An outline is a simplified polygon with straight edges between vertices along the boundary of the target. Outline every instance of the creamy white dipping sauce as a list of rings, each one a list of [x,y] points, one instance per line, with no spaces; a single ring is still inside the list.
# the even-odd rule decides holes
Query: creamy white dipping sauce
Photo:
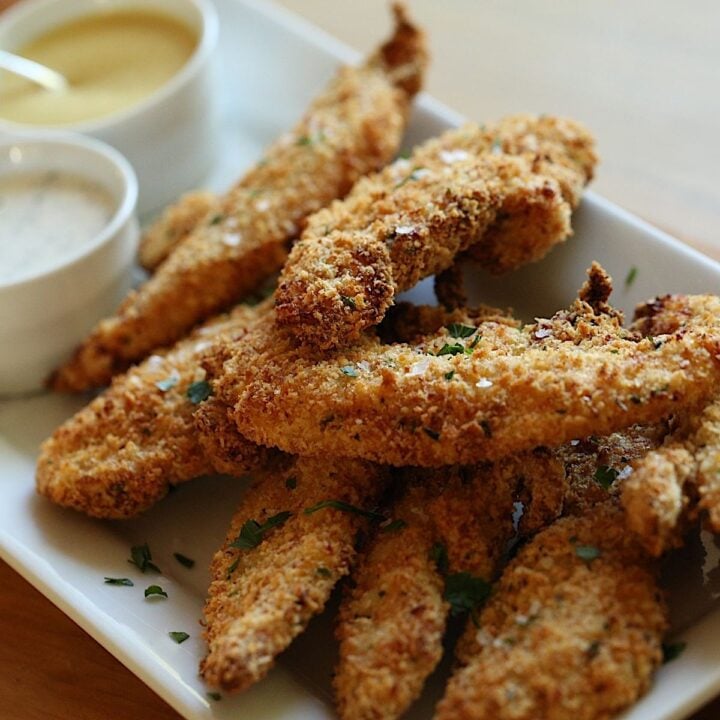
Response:
[[[116,209],[112,197],[105,188],[80,176],[59,171],[34,171],[11,174],[0,178],[0,284],[14,282],[54,268],[89,244],[110,221]]]

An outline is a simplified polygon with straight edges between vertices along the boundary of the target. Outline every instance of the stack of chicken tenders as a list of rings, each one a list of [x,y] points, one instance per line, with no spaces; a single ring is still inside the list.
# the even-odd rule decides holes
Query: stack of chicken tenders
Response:
[[[460,269],[478,267],[502,274],[539,259],[572,234],[571,216],[598,163],[592,136],[578,122],[557,117],[522,115],[450,130],[397,158],[408,116],[427,65],[426,39],[398,3],[393,36],[359,67],[343,67],[294,128],[268,148],[263,159],[222,196],[201,192],[185,195],[145,233],[139,258],[151,274],[47,381],[54,390],[77,392],[108,386],[43,444],[37,467],[37,490],[53,502],[99,518],[132,518],[160,501],[173,486],[214,472],[254,478],[212,563],[204,624],[208,650],[199,670],[210,688],[239,693],[265,677],[279,655],[323,609],[337,584],[343,587],[335,626],[340,655],[333,681],[338,715],[345,720],[392,720],[408,710],[445,652],[454,652],[454,668],[436,712],[437,719],[588,720],[613,717],[646,692],[660,663],[669,618],[657,576],[657,561],[698,520],[720,532],[720,299],[713,296],[666,295],[640,305],[630,325],[610,303],[611,278],[594,262],[572,305],[525,326],[504,309],[467,306]],[[397,300],[397,295],[434,275],[438,306],[415,306]],[[452,650],[443,639],[459,622],[464,628]],[[274,293],[261,296],[279,273]]]

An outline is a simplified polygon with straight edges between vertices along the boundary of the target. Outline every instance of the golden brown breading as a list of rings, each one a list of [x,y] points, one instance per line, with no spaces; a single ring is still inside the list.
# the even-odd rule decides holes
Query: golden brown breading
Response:
[[[322,610],[336,582],[348,572],[355,556],[355,535],[366,521],[357,514],[329,507],[308,514],[304,511],[325,500],[341,501],[362,509],[373,508],[384,488],[385,472],[375,466],[352,460],[334,461],[324,458],[286,459],[284,465],[261,473],[262,479],[250,490],[234,517],[224,545],[214,557],[211,568],[212,580],[205,609],[208,654],[201,664],[202,675],[209,686],[229,691],[242,691],[263,677],[273,665],[275,658],[304,629],[311,618]],[[263,533],[262,526],[272,518],[280,524]],[[261,541],[253,548],[253,530],[261,532]],[[246,545],[250,535],[250,547],[232,547],[237,538]]]
[[[208,216],[219,211],[220,200],[215,194],[205,191],[196,191],[183,195],[176,204],[169,206],[157,220],[144,232],[140,242],[138,254],[140,263],[147,271],[154,271],[167,257],[174,249],[179,244]]]
[[[267,304],[254,308],[244,305],[238,306],[230,315],[218,317],[200,328],[167,352],[151,356],[142,363],[115,379],[110,387],[57,429],[42,445],[37,465],[36,481],[38,492],[57,504],[101,518],[128,518],[146,510],[165,495],[171,486],[217,469],[228,472],[227,464],[215,469],[199,444],[192,416],[197,407],[186,394],[191,383],[204,380],[205,374],[199,363],[209,344],[223,336],[238,337],[269,308]],[[242,457],[236,452],[233,474],[244,474],[264,461],[269,451],[245,440]]]
[[[219,212],[203,221],[188,238],[179,245],[148,282],[128,295],[115,316],[102,321],[50,381],[52,389],[75,391],[106,384],[111,376],[160,347],[173,343],[198,322],[227,307],[255,289],[285,261],[287,243],[297,235],[305,217],[346,192],[360,176],[385,164],[397,150],[406,124],[411,98],[420,86],[426,59],[424,35],[411,24],[403,10],[396,6],[396,34],[360,68],[343,68],[293,131],[278,139],[258,164],[220,201]]]
[[[333,681],[338,712],[342,720],[389,720],[400,716],[418,696],[426,679],[442,657],[442,642],[448,605],[443,599],[443,580],[431,555],[434,535],[425,505],[429,493],[423,485],[414,484],[392,510],[392,520],[406,522],[405,526],[395,531],[379,532],[361,558],[339,610],[336,633],[339,644],[339,661]]]
[[[289,328],[298,341],[313,348],[328,349],[356,340],[364,329],[378,323],[398,292],[410,288],[423,278],[451,267],[457,255],[473,245],[472,256],[493,271],[502,272],[538,259],[570,234],[570,214],[592,172],[596,160],[591,136],[579,125],[566,119],[525,116],[512,117],[488,128],[471,125],[449,131],[417,148],[409,159],[400,159],[379,173],[360,180],[345,200],[336,202],[308,219],[308,226],[290,254],[281,276],[277,294],[278,323]]]
[[[434,466],[491,459],[540,445],[555,445],[590,434],[606,434],[637,423],[650,423],[681,409],[699,405],[720,379],[720,299],[713,296],[676,296],[666,302],[686,308],[680,325],[672,325],[673,332],[650,339],[624,329],[618,314],[603,309],[608,279],[596,265],[581,298],[567,310],[519,330],[502,323],[487,321],[469,330],[446,328],[416,344],[382,344],[373,336],[364,336],[354,347],[329,353],[321,359],[306,356],[276,324],[266,322],[226,349],[229,357],[214,388],[223,401],[234,408],[233,415],[240,432],[255,441],[297,454],[324,453],[334,456],[360,457],[388,464]]]
[[[392,519],[407,524],[394,532],[379,532],[363,555],[340,609],[336,634],[339,640],[340,658],[334,680],[339,713],[343,720],[389,720],[400,716],[419,695],[425,681],[442,656],[442,638],[450,605],[444,598],[446,580],[467,572],[481,583],[494,580],[503,560],[507,544],[514,534],[513,504],[522,484],[527,482],[534,501],[538,501],[537,517],[544,512],[548,523],[561,512],[565,470],[547,451],[539,451],[470,467],[445,468],[431,472],[410,470],[408,490],[392,510]],[[549,493],[559,500],[551,511],[541,488],[558,488],[560,493]],[[444,549],[433,558],[432,548]]]
[[[648,689],[654,670],[661,664],[661,638],[668,625],[667,612],[657,587],[653,565],[626,530],[622,513],[609,502],[583,516],[561,519],[526,545],[504,572],[499,584],[480,616],[477,644],[483,649],[454,674],[437,709],[436,720],[538,720],[606,720],[633,702]]]

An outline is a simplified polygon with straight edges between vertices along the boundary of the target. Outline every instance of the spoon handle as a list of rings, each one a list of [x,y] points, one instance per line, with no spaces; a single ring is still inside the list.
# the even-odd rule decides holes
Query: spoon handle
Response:
[[[0,68],[21,76],[51,91],[59,91],[67,89],[68,85],[67,79],[59,73],[39,63],[0,49]]]

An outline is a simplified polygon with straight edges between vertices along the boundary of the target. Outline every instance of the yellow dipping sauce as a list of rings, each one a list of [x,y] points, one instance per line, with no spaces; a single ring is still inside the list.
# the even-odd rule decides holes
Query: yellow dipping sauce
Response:
[[[134,11],[101,12],[63,24],[40,36],[14,52],[58,71],[69,80],[70,89],[59,92],[50,91],[8,73],[0,74],[0,117],[14,122],[38,125],[65,125],[103,117],[136,104],[148,96],[174,76],[192,55],[198,43],[197,33],[179,21],[158,12]]]

